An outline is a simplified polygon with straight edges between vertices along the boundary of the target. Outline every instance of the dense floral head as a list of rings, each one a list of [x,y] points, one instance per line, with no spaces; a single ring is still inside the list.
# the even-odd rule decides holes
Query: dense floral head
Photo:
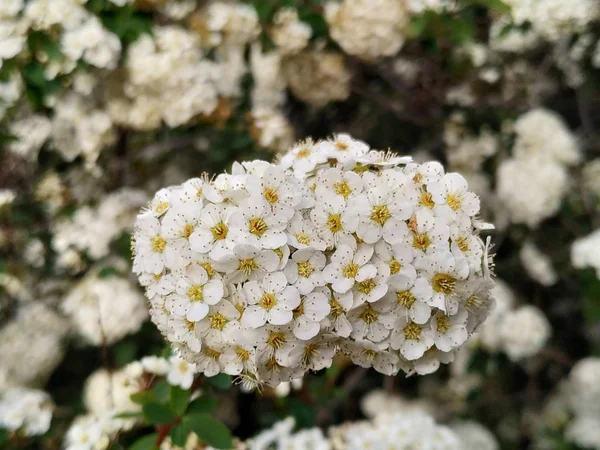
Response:
[[[264,383],[272,385],[302,376],[305,372],[329,367],[336,353],[344,353],[355,363],[392,376],[400,370],[422,374],[436,371],[440,363],[447,363],[486,316],[491,306],[488,248],[479,237],[479,200],[459,173],[447,173],[438,162],[418,164],[389,152],[371,151],[368,145],[343,133],[327,141],[297,143],[275,165],[260,160],[234,165],[231,174],[221,174],[212,180],[199,177],[159,191],[147,209],[139,214],[134,233],[134,269],[151,303],[151,318],[182,356],[208,377],[221,372],[239,376],[250,385]]]

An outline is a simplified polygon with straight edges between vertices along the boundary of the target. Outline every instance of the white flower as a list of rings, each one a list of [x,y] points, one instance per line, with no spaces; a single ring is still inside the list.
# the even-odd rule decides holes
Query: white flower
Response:
[[[333,158],[343,164],[351,164],[355,162],[357,158],[366,154],[369,150],[369,146],[365,143],[361,141],[353,139],[349,134],[337,134],[333,139],[319,142],[316,146],[318,150],[324,153],[327,158]]]
[[[300,303],[293,311],[293,332],[296,337],[301,340],[307,340],[316,336],[319,332],[321,327],[320,324],[330,312],[330,307],[327,294],[328,289],[324,288],[310,293],[306,295],[301,295],[301,299]]]
[[[391,303],[385,300],[380,300],[371,304],[367,302],[358,307],[352,309],[347,315],[347,317],[351,324],[353,329],[350,335],[356,340],[367,339],[373,342],[380,342],[387,338],[397,318],[395,314],[391,311]]]
[[[224,287],[221,280],[214,279],[210,280],[205,269],[196,265],[194,265],[185,270],[184,276],[178,277],[175,289],[175,293],[167,298],[167,307],[174,313],[180,316],[185,316],[189,321],[195,322],[202,320],[209,312],[209,305],[216,305],[223,298],[224,292]]]
[[[227,280],[234,283],[249,280],[260,280],[269,272],[277,270],[280,263],[278,256],[273,250],[264,250],[250,245],[238,244],[233,249],[233,255],[226,256],[224,259],[214,262],[215,269],[227,274]]]
[[[242,201],[237,209],[231,214],[230,218],[232,238],[236,240],[237,243],[242,244],[252,245],[259,248],[274,249],[282,246],[287,243],[287,238],[284,231],[287,223],[286,215],[281,210],[272,210],[268,203],[259,197],[251,197]]]
[[[330,331],[335,335],[340,337],[347,338],[352,331],[352,325],[348,319],[347,314],[354,305],[353,294],[351,290],[343,294],[340,294],[328,288],[330,312],[328,320],[331,326]]]
[[[236,333],[242,332],[239,320],[241,314],[229,301],[224,300],[215,306],[211,306],[210,310],[206,317],[206,320],[200,321],[196,326],[196,331],[205,341],[210,343],[215,342],[221,342],[235,338]]]
[[[336,350],[336,346],[332,338],[320,336],[302,342],[291,350],[289,354],[289,364],[293,367],[297,367],[303,373],[308,370],[317,371],[331,367]]]
[[[246,181],[246,187],[252,198],[262,198],[275,211],[282,216],[285,220],[289,220],[294,213],[296,208],[302,199],[301,190],[287,177],[281,168],[270,164],[265,170],[260,177],[256,175],[249,175]]]
[[[364,281],[377,275],[377,269],[374,265],[369,263],[374,251],[373,247],[366,245],[360,244],[355,251],[349,246],[344,244],[339,246],[335,253],[331,256],[331,260],[330,264],[326,266],[323,272],[323,276],[326,282],[331,283],[333,290],[340,293],[344,293],[351,289],[356,282]]]
[[[169,370],[169,362],[165,358],[153,356],[148,356],[141,359],[140,362],[145,372],[161,376],[166,375]]]
[[[600,279],[600,230],[596,230],[590,234],[574,241],[571,247],[571,261],[574,267],[579,269],[589,267],[595,269],[597,278]]]
[[[219,260],[231,253],[232,240],[229,236],[229,216],[232,210],[223,205],[208,204],[203,210],[196,227],[189,238],[190,246],[193,251],[200,253],[209,254],[212,259]]]
[[[355,232],[359,222],[359,218],[356,212],[341,198],[333,195],[319,203],[311,210],[310,215],[311,219],[321,238],[331,247],[342,237]]]
[[[376,258],[372,262],[376,269],[376,274],[356,283],[353,288],[354,294],[354,307],[358,306],[365,302],[375,302],[382,298],[388,291],[388,281],[390,273],[389,266],[384,262]]]
[[[396,244],[400,243],[405,235],[406,225],[404,221],[411,217],[413,210],[412,206],[405,197],[396,193],[391,186],[381,183],[377,183],[377,185],[371,186],[366,190],[365,194],[358,197],[355,205],[353,205],[360,217],[360,220],[356,231],[358,236],[368,244],[374,244],[382,238],[389,244]]]
[[[333,195],[341,197],[344,201],[354,201],[363,189],[363,182],[361,176],[354,172],[348,171],[344,171],[338,168],[330,168],[319,171],[315,182],[316,186],[315,194],[319,197],[327,199]]]
[[[196,365],[187,362],[179,357],[174,355],[169,358],[169,371],[167,375],[167,379],[168,383],[174,386],[178,386],[184,389],[189,389],[193,382],[196,371]]]
[[[435,253],[435,258],[429,258],[423,262],[424,275],[432,286],[433,294],[429,304],[451,315],[456,314],[458,307],[457,301],[454,296],[458,282],[467,278],[469,272],[469,268],[466,262],[463,258],[456,258],[449,252]]]
[[[253,328],[257,328],[267,323],[278,325],[284,325],[290,323],[293,317],[293,311],[300,303],[300,296],[297,289],[291,286],[287,285],[287,280],[285,274],[281,272],[276,272],[271,274],[266,275],[260,283],[257,281],[250,281],[244,285],[244,290],[249,305],[244,312],[241,320],[242,324]]]
[[[135,255],[133,265],[134,272],[139,273],[147,272],[153,274],[159,274],[163,271],[165,262],[164,253],[167,244],[166,240],[160,233],[160,222],[154,217],[149,216],[147,217],[139,218],[136,223],[135,244]]]
[[[440,214],[449,219],[454,219],[459,223],[463,223],[465,218],[474,216],[479,212],[480,204],[478,197],[473,193],[468,191],[468,186],[466,180],[460,175],[455,173],[451,173],[443,176],[441,180],[437,182],[431,183],[427,186],[427,191],[431,193],[432,197],[436,204],[435,210]]]
[[[397,321],[393,326],[394,327],[390,339],[390,345],[392,349],[399,350],[403,357],[409,360],[414,360],[422,357],[426,351],[434,344],[434,334],[428,325],[418,324],[405,317],[399,317]]]
[[[353,363],[366,368],[373,367],[378,371],[386,375],[391,375],[397,372],[399,359],[397,355],[392,352],[387,351],[388,343],[376,343],[365,340],[358,340],[344,343],[343,349],[349,356]]]
[[[313,291],[317,287],[325,285],[322,273],[326,263],[326,258],[323,253],[315,250],[307,249],[296,250],[283,270],[287,278],[288,283],[296,288],[300,294],[305,295]]]
[[[315,148],[313,141],[309,138],[294,145],[282,158],[280,163],[283,169],[292,168],[294,175],[300,179],[305,178],[307,174],[315,169],[318,164],[326,163],[327,159],[327,155],[323,152]]]
[[[316,250],[323,251],[327,248],[327,244],[319,236],[311,221],[297,213],[291,220],[286,231],[288,238],[288,244],[298,249],[311,248]]]
[[[395,308],[399,317],[407,317],[411,320],[419,324],[423,324],[427,322],[431,314],[431,309],[429,302],[433,294],[433,290],[430,284],[425,278],[421,277],[413,279],[405,276],[397,276],[389,278],[390,291],[388,295],[390,301],[395,304]]]
[[[468,332],[466,327],[468,314],[466,310],[461,310],[452,316],[448,316],[440,311],[433,316],[430,323],[433,333],[433,337],[435,345],[438,349],[444,352],[448,352],[462,345],[468,337]]]
[[[161,235],[167,240],[164,250],[166,265],[172,269],[180,269],[186,266],[192,260],[192,253],[189,242],[189,238],[195,230],[199,220],[199,205],[194,208],[186,206],[171,207],[162,219],[161,228]]]

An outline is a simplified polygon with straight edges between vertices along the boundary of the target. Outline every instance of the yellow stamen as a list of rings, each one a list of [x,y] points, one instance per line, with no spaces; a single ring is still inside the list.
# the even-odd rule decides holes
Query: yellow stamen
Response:
[[[414,303],[415,303],[416,299],[416,297],[409,291],[399,291],[401,292],[396,292],[396,295],[397,303],[402,306],[406,308],[411,308]]]
[[[371,215],[371,220],[377,223],[382,226],[389,220],[392,216],[387,205],[378,205],[373,208]]]
[[[332,233],[336,233],[342,230],[342,223],[340,214],[330,214],[328,219],[327,222],[327,226]]]
[[[251,233],[257,236],[261,236],[267,231],[268,227],[266,223],[263,218],[257,217],[259,218],[253,218],[249,220],[249,225],[248,223],[250,233]]]
[[[350,187],[347,182],[338,182],[334,184],[334,190],[337,195],[340,195],[346,199],[351,195],[352,191]]]
[[[212,235],[215,240],[221,240],[226,238],[228,233],[228,227],[225,223],[221,221],[211,228]]]
[[[405,328],[404,329],[405,338],[411,340],[419,340],[421,332],[421,327],[415,323],[411,322],[412,323],[407,324]]]
[[[151,244],[151,247],[154,252],[161,253],[163,252],[166,246],[166,240],[160,236],[156,236],[150,240]]]
[[[297,266],[298,274],[302,277],[309,278],[312,273],[314,269],[313,268],[309,261],[302,261],[297,264]]]
[[[358,264],[352,262],[344,266],[342,270],[344,277],[349,278],[355,278],[359,270],[359,268]]]
[[[274,293],[266,293],[260,298],[259,303],[259,305],[264,309],[268,311],[275,307],[277,303],[277,299]]]
[[[457,279],[448,274],[443,273],[439,273],[434,275],[432,279],[432,286],[435,291],[447,295],[451,294],[453,292],[457,282]]]

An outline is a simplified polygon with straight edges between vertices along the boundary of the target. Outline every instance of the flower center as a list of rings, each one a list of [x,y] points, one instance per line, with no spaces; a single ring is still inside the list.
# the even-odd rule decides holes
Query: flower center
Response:
[[[419,204],[430,209],[431,209],[435,206],[435,202],[433,201],[432,194],[425,191],[423,191],[420,199]]]
[[[293,319],[296,319],[304,314],[304,306],[302,301],[297,308],[293,309]]]
[[[184,323],[187,330],[191,332],[195,331],[196,323],[191,321],[184,319]]]
[[[259,302],[259,305],[264,309],[268,311],[275,307],[277,303],[277,300],[275,294],[271,293],[266,293],[260,298]]]
[[[448,295],[452,293],[456,285],[457,279],[448,274],[443,273],[439,273],[434,275],[432,279],[432,286],[435,291],[439,293],[444,293],[442,294]]]
[[[268,227],[266,223],[263,218],[257,217],[259,218],[253,218],[249,220],[249,229],[250,233],[260,237],[261,236],[267,231]]]
[[[264,191],[264,196],[265,200],[271,204],[273,204],[277,202],[279,198],[278,194],[276,190],[271,188],[266,188]]]
[[[310,244],[311,238],[310,240],[310,236],[307,233],[303,232],[301,232],[296,235],[296,237],[297,241],[301,244],[306,245]]]
[[[461,197],[453,194],[448,194],[446,198],[446,201],[448,205],[452,210],[456,211],[460,209],[461,207]]]
[[[475,295],[471,295],[465,302],[465,306],[470,312],[472,309],[476,309],[480,307],[483,303],[483,301]]]
[[[225,326],[228,322],[227,318],[223,315],[219,313],[217,313],[210,317],[210,324],[211,328],[216,329],[222,331]]]
[[[248,259],[243,259],[238,261],[238,270],[243,272],[246,276],[249,276],[252,272],[258,268],[258,266],[254,260],[254,259],[250,258]]]
[[[345,143],[340,141],[336,141],[335,143],[335,147],[339,150],[341,151],[345,151],[350,147]]]
[[[342,230],[342,223],[340,214],[330,214],[327,221],[327,226],[332,233],[336,233]]]
[[[391,218],[391,214],[387,205],[378,205],[373,208],[371,215],[371,220],[377,223],[382,226],[387,222],[387,220]]]
[[[313,272],[313,268],[309,261],[308,260],[306,261],[302,261],[297,263],[298,270],[298,274],[302,277],[308,278],[312,273]]]
[[[425,233],[418,234],[418,233],[414,235],[413,240],[413,246],[418,249],[424,251],[428,248],[431,243],[429,236]]]
[[[189,367],[188,363],[185,361],[181,361],[178,366],[180,372],[184,373],[188,371]]]
[[[390,269],[390,273],[393,275],[398,273],[402,267],[402,265],[399,261],[395,259],[391,259],[388,263]]]
[[[344,313],[344,310],[340,303],[335,300],[332,296],[329,302],[330,306],[330,314],[334,317],[338,317]]]
[[[303,353],[302,359],[302,363],[303,365],[307,365],[311,363],[312,357],[316,355],[318,353],[317,350],[317,345],[313,343],[306,346]]]
[[[283,250],[282,252],[281,248],[272,249],[274,250],[272,251],[277,255],[280,260],[283,258]]]
[[[371,324],[377,321],[378,317],[378,312],[372,308],[370,304],[367,304],[364,309],[362,313],[360,314],[360,318],[367,324]]]
[[[413,178],[413,181],[416,183],[420,183],[422,181],[423,177],[424,176],[420,173],[416,173]]]
[[[359,283],[358,284],[358,291],[361,293],[366,294],[368,295],[377,285],[374,279],[368,279]]]
[[[308,157],[311,153],[310,149],[303,147],[304,148],[300,149],[296,155],[296,158],[299,159],[304,159]]]
[[[246,361],[249,359],[250,355],[248,351],[241,347],[237,347],[236,352],[236,354],[240,360],[245,361]]]
[[[189,238],[192,233],[193,233],[194,229],[193,225],[190,224],[186,224],[183,230],[183,237],[187,239]]]
[[[338,182],[334,184],[334,190],[337,195],[340,195],[346,199],[349,197],[352,192],[352,190],[348,184],[347,182]]]
[[[407,324],[405,328],[404,329],[405,338],[409,340],[419,340],[421,332],[421,327],[412,321],[411,323]]]
[[[343,276],[347,278],[355,278],[359,270],[359,265],[353,262],[344,266],[342,270]]]
[[[397,303],[402,306],[406,308],[411,308],[415,301],[416,301],[416,297],[409,291],[399,291],[401,292],[396,292],[396,295]]]
[[[213,227],[211,229],[212,234],[214,239],[217,240],[221,240],[226,238],[228,233],[228,227],[225,223],[221,221]]]
[[[155,237],[151,239],[151,247],[154,252],[161,253],[163,252],[166,246],[166,240],[160,236],[155,236]]]
[[[216,272],[215,270],[210,263],[200,263],[199,265],[205,269],[208,275],[208,276],[212,278],[215,274]]]
[[[156,205],[155,210],[156,213],[160,214],[166,210],[168,208],[169,204],[169,203],[165,201],[161,201],[163,202],[160,202]]]
[[[203,286],[199,285],[191,285],[187,290],[187,295],[191,302],[192,301],[202,301],[203,299]]]
[[[450,323],[448,317],[444,315],[438,317],[437,326],[437,331],[441,333],[446,333],[450,327]]]
[[[202,353],[206,356],[210,358],[215,360],[219,358],[221,354],[221,353],[216,350],[206,347],[205,346],[202,350]]]
[[[463,236],[464,237],[459,237],[456,242],[458,247],[461,252],[466,252],[470,249],[469,248],[468,238]]]
[[[271,332],[267,340],[268,345],[275,349],[278,349],[284,346],[287,341],[285,334],[282,332]]]

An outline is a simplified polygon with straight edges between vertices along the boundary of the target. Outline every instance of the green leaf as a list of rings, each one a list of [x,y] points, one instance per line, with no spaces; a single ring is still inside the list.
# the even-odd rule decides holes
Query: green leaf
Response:
[[[315,413],[314,408],[300,400],[296,398],[290,398],[288,405],[288,410],[289,414],[293,416],[296,420],[298,427],[303,428],[308,428],[314,426],[315,422]]]
[[[173,413],[177,416],[182,416],[185,412],[187,408],[189,401],[191,392],[188,390],[184,390],[177,386],[170,386],[170,406]]]
[[[191,403],[188,408],[188,414],[203,413],[210,413],[216,408],[217,404],[216,398],[212,396],[203,395],[203,396],[198,398]]]
[[[130,398],[134,403],[142,405],[151,402],[155,400],[155,397],[154,392],[150,391],[139,391],[141,392],[137,392],[130,395]]]
[[[135,441],[132,445],[128,447],[128,450],[152,450],[156,448],[155,444],[157,439],[157,434],[156,433],[142,437]]]
[[[143,404],[143,411],[144,417],[148,423],[152,425],[159,424],[167,424],[173,421],[175,417],[169,408],[165,405],[154,402]]]
[[[184,447],[188,436],[190,431],[185,425],[181,424],[176,424],[171,430],[170,435],[173,445],[180,447]]]
[[[152,389],[154,393],[157,402],[164,403],[168,402],[170,390],[170,385],[164,380],[162,380],[156,383]]]
[[[408,36],[412,38],[418,38],[423,34],[425,30],[427,25],[427,21],[425,16],[421,15],[413,18],[409,24],[408,29]]]
[[[118,414],[114,416],[114,418],[121,419],[138,418],[143,417],[143,413],[140,411],[135,412],[131,411],[133,412],[123,412]]]
[[[114,276],[118,274],[118,271],[113,267],[104,267],[99,271],[98,276],[100,278],[106,278]]]
[[[0,446],[1,446],[7,443],[9,439],[9,434],[7,430],[0,428]]]
[[[231,377],[232,376],[221,373],[217,375],[212,377],[208,377],[204,380],[208,383],[220,389],[226,389],[230,387],[231,383]]]
[[[219,449],[231,449],[233,445],[231,433],[227,427],[221,422],[207,414],[191,414],[183,418],[182,423],[191,430],[198,435],[199,438],[209,445]]]

